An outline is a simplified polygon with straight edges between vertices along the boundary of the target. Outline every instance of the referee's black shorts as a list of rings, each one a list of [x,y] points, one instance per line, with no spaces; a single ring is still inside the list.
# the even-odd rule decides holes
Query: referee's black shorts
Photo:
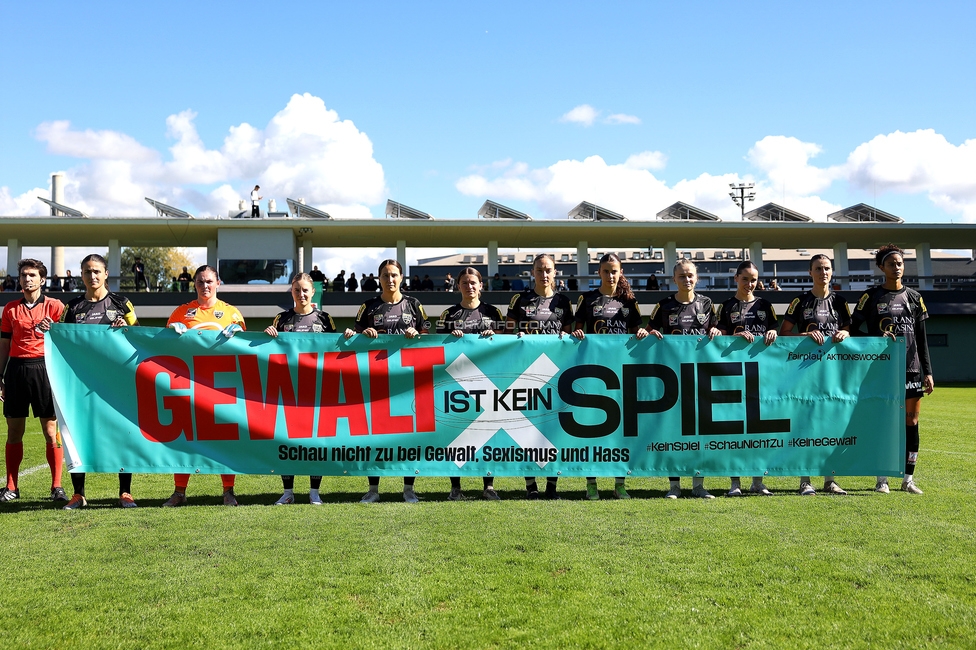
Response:
[[[33,410],[34,418],[55,418],[55,412],[53,395],[43,358],[14,358],[9,359],[4,375],[5,398],[3,405],[3,416],[10,418],[25,418],[29,416],[29,409]]]

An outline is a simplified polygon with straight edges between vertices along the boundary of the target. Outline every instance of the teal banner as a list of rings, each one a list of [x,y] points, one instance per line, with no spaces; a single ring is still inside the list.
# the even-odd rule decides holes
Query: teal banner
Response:
[[[900,475],[904,466],[904,339],[858,338],[818,346],[808,337],[781,337],[770,347],[738,337],[672,336],[640,340],[624,335],[493,337],[429,335],[416,339],[288,333],[272,338],[261,332],[246,332],[229,339],[214,331],[192,330],[180,336],[174,330],[146,327],[110,329],[103,326],[55,325],[46,336],[47,363],[71,471],[420,476],[559,476]]]

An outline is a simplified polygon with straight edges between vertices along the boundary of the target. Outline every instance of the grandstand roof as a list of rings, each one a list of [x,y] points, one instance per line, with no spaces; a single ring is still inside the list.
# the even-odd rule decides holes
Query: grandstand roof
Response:
[[[590,248],[623,249],[630,247],[660,247],[669,242],[702,248],[737,249],[759,242],[768,248],[831,248],[840,241],[852,248],[875,248],[889,242],[911,248],[926,242],[933,248],[976,249],[976,223],[844,223],[784,222],[772,227],[766,222],[627,221],[599,222],[576,220],[542,220],[528,221],[471,219],[461,220],[343,219],[315,221],[293,218],[233,219],[196,219],[153,217],[91,217],[87,219],[30,216],[26,217],[0,217],[0,240],[16,239],[24,246],[105,246],[108,239],[118,239],[121,246],[162,246],[205,247],[223,229],[277,230],[290,229],[298,236],[318,247],[394,247],[403,240],[408,246],[454,248],[483,246],[493,240],[501,247],[517,247],[539,249],[574,248],[584,240]]]

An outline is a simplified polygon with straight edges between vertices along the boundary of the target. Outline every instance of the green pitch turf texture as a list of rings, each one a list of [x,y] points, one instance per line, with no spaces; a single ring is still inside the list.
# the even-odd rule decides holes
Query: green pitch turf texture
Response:
[[[402,503],[399,479],[383,479],[381,504],[359,505],[365,478],[324,479],[325,506],[307,505],[306,478],[296,478],[298,505],[272,508],[281,490],[278,477],[238,477],[239,508],[221,507],[218,476],[192,477],[189,508],[160,509],[173,488],[170,475],[135,475],[133,486],[139,509],[118,509],[115,475],[88,476],[89,508],[65,513],[46,500],[50,476],[46,467],[20,479],[22,499],[0,508],[0,648],[249,648],[253,647],[434,648],[859,648],[976,647],[976,387],[941,387],[923,402],[918,482],[925,496],[903,494],[893,477],[891,495],[875,494],[873,477],[841,477],[849,497],[798,497],[796,478],[769,478],[775,497],[662,500],[668,482],[662,478],[629,479],[630,502],[611,499],[612,479],[600,479],[602,501],[583,501],[584,479],[560,480],[561,502],[525,501],[522,479],[498,478],[502,502],[447,502],[448,479],[418,479],[419,505]],[[44,464],[43,442],[35,419],[26,439],[23,470]],[[705,483],[717,495],[729,488],[727,478],[710,478]],[[468,496],[480,496],[480,478],[462,481]]]

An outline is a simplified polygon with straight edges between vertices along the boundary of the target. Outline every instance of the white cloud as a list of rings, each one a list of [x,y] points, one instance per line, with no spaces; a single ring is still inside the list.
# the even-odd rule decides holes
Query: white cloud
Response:
[[[620,113],[616,113],[608,116],[604,121],[609,124],[632,124],[637,125],[641,124],[640,118],[636,116]]]
[[[52,153],[77,158],[84,162],[65,172],[65,202],[94,215],[133,215],[150,213],[143,197],[150,196],[203,216],[224,215],[246,197],[255,182],[261,185],[264,199],[275,198],[281,211],[285,209],[285,198],[304,198],[308,204],[323,208],[336,217],[370,217],[369,206],[381,203],[386,193],[383,167],[373,158],[372,141],[349,120],[341,120],[335,111],[327,109],[323,100],[309,94],[294,95],[263,129],[244,123],[230,128],[220,147],[210,149],[197,132],[194,122],[196,115],[191,109],[167,117],[166,134],[174,140],[168,155],[145,146],[126,134],[113,131],[73,130],[67,120],[39,124],[34,134]],[[0,188],[0,214],[46,214],[46,207],[34,198],[39,193],[46,198],[48,190],[36,190],[14,197],[7,188]]]
[[[562,122],[579,124],[586,127],[592,126],[600,117],[604,111],[595,108],[588,104],[583,104],[578,106],[561,116],[560,121]],[[622,113],[613,113],[600,120],[606,124],[616,125],[623,124],[641,124],[640,118],[636,116]]]
[[[771,201],[823,222],[827,215],[843,207],[822,196],[839,182],[855,189],[926,195],[937,209],[976,222],[976,138],[955,146],[930,129],[907,133],[896,132],[878,136],[854,149],[843,164],[819,167],[811,163],[823,151],[820,145],[785,136],[766,136],[749,149],[746,159],[760,171],[759,178],[742,178],[738,174],[704,175],[667,184],[652,173],[665,168],[667,157],[659,151],[636,152],[620,164],[610,164],[598,155],[579,160],[561,160],[545,168],[530,169],[523,163],[508,164],[502,168],[481,167],[479,172],[461,178],[455,185],[462,194],[536,203],[545,217],[561,218],[578,202],[587,200],[636,219],[653,218],[655,212],[678,200],[698,206],[725,219],[738,220],[741,213],[729,198],[729,184],[748,180],[756,183],[757,201],[747,205],[747,211]]]
[[[654,176],[651,170],[663,167],[666,158],[660,152],[643,152],[632,156],[621,164],[608,164],[601,156],[590,156],[583,160],[563,160],[543,169],[529,170],[522,164],[514,174],[510,169],[495,179],[476,174],[461,178],[455,186],[462,194],[503,200],[510,199],[537,203],[546,218],[563,218],[572,207],[585,200],[623,214],[632,220],[653,219],[657,211],[679,200],[687,202],[728,217],[735,215],[737,210],[728,197],[728,183],[740,180],[734,175],[719,177],[703,175],[696,179],[682,181],[673,187]]]
[[[803,142],[794,137],[776,136],[766,136],[752,147],[748,153],[747,160],[764,172],[772,189],[780,193],[791,195],[803,196],[820,192],[828,188],[834,180],[843,176],[844,169],[840,166],[823,169],[809,164],[810,159],[821,153],[822,149],[818,144]]]
[[[587,104],[583,104],[576,107],[563,115],[559,120],[563,122],[576,123],[585,126],[591,126],[599,116],[599,112],[593,107]]]
[[[976,140],[970,139],[957,146],[947,141],[944,136],[929,129],[906,133],[898,131],[885,135],[879,135],[856,148],[848,157],[845,168],[849,182],[862,189],[911,194],[925,194],[939,208],[953,214],[960,214],[968,221],[976,221]]]

